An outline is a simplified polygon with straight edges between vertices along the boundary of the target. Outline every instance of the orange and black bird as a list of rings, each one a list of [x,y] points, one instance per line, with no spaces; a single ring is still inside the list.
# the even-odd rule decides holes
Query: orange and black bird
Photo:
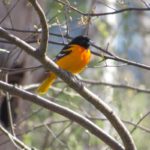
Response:
[[[90,44],[90,40],[88,37],[84,36],[81,35],[76,37],[69,43],[64,47],[56,57],[54,60],[55,62],[60,68],[65,70],[73,74],[77,74],[81,72],[86,66],[89,62],[91,57],[91,52],[89,48]],[[57,76],[55,73],[51,72],[50,72],[49,76],[46,78],[38,88],[37,91],[38,94],[45,94],[48,90],[54,81],[56,80]]]

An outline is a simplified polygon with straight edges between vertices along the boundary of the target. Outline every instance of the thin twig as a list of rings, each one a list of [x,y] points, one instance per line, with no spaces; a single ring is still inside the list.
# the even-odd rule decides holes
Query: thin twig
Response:
[[[73,122],[69,122],[58,134],[53,134],[54,132],[48,127],[47,125],[47,128],[51,130],[49,130],[53,135],[54,138],[52,140],[49,144],[50,148],[54,143],[56,139],[61,145],[62,145],[66,147],[67,147],[65,143],[64,144],[62,140],[61,142],[58,138],[59,137],[64,133],[67,128],[71,126]]]
[[[93,54],[97,56],[101,57],[105,59],[110,59],[120,62],[126,63],[127,65],[131,65],[137,67],[148,70],[150,70],[150,66],[140,63],[132,61],[127,59],[121,58],[115,55],[111,56],[103,54],[102,54],[92,51],[92,55]],[[106,51],[104,49],[103,48],[102,52]],[[100,48],[99,50],[101,50]]]
[[[5,19],[9,16],[12,11],[17,5],[19,1],[20,0],[16,0],[16,1],[13,5],[7,12],[7,13],[0,21],[0,26],[2,24]]]
[[[109,86],[115,88],[120,88],[130,90],[128,89],[136,91],[137,92],[143,92],[149,94],[150,94],[150,89],[138,88],[134,86],[122,84],[119,84],[109,83],[101,81],[87,80],[83,79],[81,80],[83,83],[95,85],[100,85]]]
[[[124,123],[130,125],[139,129],[142,131],[146,132],[146,133],[150,134],[150,129],[147,128],[139,125],[139,124],[126,120],[122,120]],[[95,120],[108,121],[108,119],[106,118],[101,118],[97,117],[99,118],[95,117],[86,117],[91,120]],[[65,120],[64,119],[64,121],[65,121]]]
[[[7,105],[8,117],[9,124],[11,132],[12,135],[15,136],[15,133],[13,123],[12,111],[11,106],[11,101],[10,103],[11,98],[9,93],[7,91],[6,94],[6,101]],[[5,80],[8,84],[8,74],[6,74],[5,76]]]
[[[135,131],[138,125],[149,115],[150,115],[150,111],[148,112],[142,116],[136,124],[134,128],[131,130],[131,134]]]
[[[41,7],[37,1],[38,0],[29,0],[31,4],[32,4],[35,9],[35,10],[37,13],[39,17],[42,29],[42,35],[40,47],[37,52],[37,53],[41,53],[38,55],[44,56],[47,49],[48,43],[48,34],[49,36],[48,31],[48,27],[45,14],[44,13]]]
[[[133,8],[135,7],[131,8],[126,8],[118,10],[112,11],[113,12],[99,13],[85,13],[81,11],[69,4],[69,6],[68,3],[63,2],[65,1],[59,0],[55,0],[58,2],[62,4],[62,5],[68,5],[68,7],[73,10],[82,15],[87,16],[95,17],[96,16],[103,16],[108,15],[106,16],[111,15],[112,15],[124,12],[139,11],[150,11],[150,8]]]
[[[11,75],[24,72],[29,71],[38,70],[36,69],[43,68],[43,66],[41,65],[33,67],[19,68],[6,68],[2,67],[2,69],[0,66],[0,72],[1,72]]]
[[[1,124],[0,125],[0,130],[11,139],[9,140],[13,142],[13,145],[14,143],[17,147],[18,146],[25,150],[31,150],[31,148],[30,148],[21,141],[16,137],[11,134],[4,128],[3,128]]]

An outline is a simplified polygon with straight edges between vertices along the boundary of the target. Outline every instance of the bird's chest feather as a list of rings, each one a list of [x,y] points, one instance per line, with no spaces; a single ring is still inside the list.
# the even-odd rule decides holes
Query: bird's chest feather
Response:
[[[91,55],[90,50],[86,50],[82,48],[78,47],[79,48],[75,47],[77,48],[75,49],[72,48],[72,52],[68,55],[63,58],[56,63],[61,67],[61,68],[70,72],[74,74],[79,73],[83,70],[88,63],[89,63]]]

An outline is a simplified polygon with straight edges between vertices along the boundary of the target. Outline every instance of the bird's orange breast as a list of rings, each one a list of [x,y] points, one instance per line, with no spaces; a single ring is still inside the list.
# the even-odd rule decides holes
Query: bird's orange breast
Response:
[[[74,74],[80,73],[85,67],[89,62],[90,61],[91,55],[90,49],[86,49],[78,45],[72,45],[70,49],[71,51],[72,52],[68,55],[60,59],[56,62],[59,67],[70,72]]]

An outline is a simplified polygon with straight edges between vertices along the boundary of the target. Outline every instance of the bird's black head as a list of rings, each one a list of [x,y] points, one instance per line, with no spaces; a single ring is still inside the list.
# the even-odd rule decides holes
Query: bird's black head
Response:
[[[76,44],[81,46],[87,49],[88,47],[89,49],[90,43],[90,39],[88,37],[84,36],[80,35],[82,36],[78,36],[73,39],[69,44]]]

